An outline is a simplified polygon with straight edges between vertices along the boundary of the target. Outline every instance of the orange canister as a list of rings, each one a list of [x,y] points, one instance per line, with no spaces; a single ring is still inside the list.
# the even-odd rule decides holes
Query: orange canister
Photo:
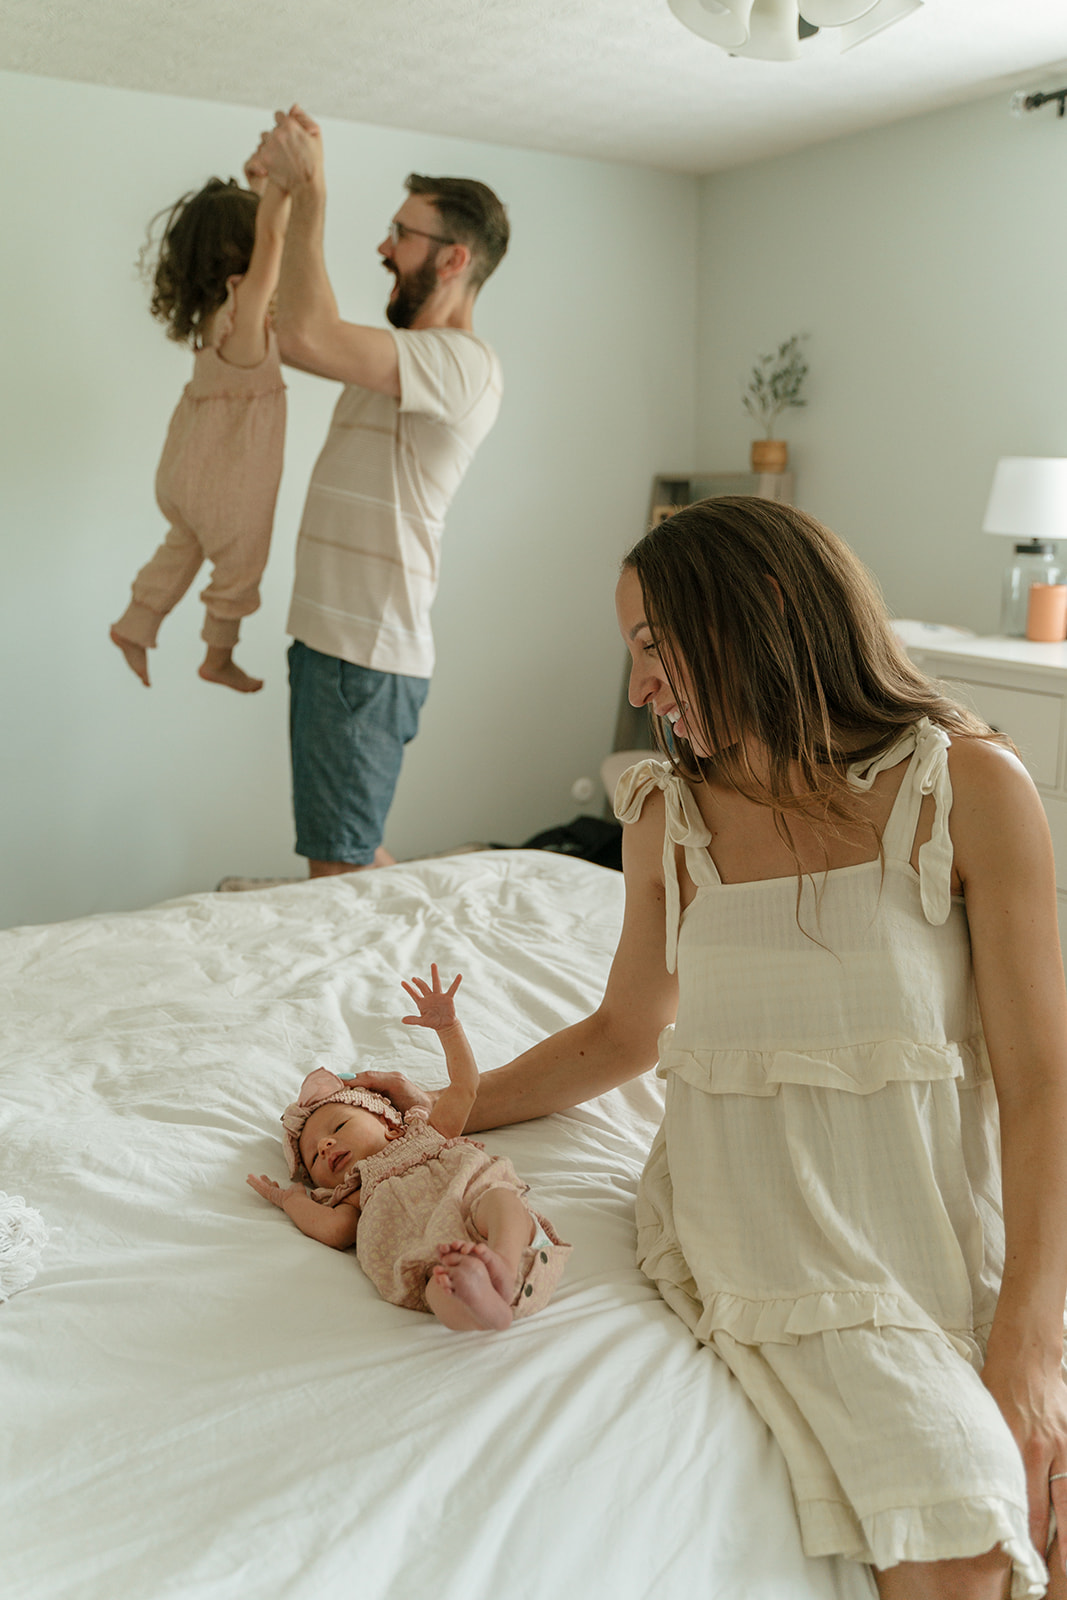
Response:
[[[1027,616],[1026,636],[1029,640],[1044,642],[1059,642],[1067,638],[1067,584],[1047,584],[1035,583],[1030,586]]]

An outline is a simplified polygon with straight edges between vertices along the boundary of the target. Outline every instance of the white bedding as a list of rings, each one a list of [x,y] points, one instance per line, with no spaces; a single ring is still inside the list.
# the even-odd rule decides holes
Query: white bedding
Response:
[[[284,1174],[276,1118],[308,1069],[400,1068],[425,1084],[444,1081],[436,1037],[398,1022],[408,1005],[398,982],[438,961],[444,976],[463,971],[462,1017],[483,1071],[591,1010],[599,1000],[621,918],[621,876],[550,853],[509,851],[472,854],[249,894],[198,895],[150,910],[0,934],[0,1189],[25,1196],[54,1230],[35,1282],[0,1306],[0,1593],[12,1600],[399,1600],[438,1594],[446,1600],[864,1600],[874,1592],[862,1568],[802,1557],[783,1461],[721,1362],[698,1346],[634,1266],[633,1193],[660,1111],[659,1086],[651,1076],[573,1112],[484,1136],[488,1147],[508,1154],[574,1253],[548,1310],[500,1335],[448,1333],[430,1318],[380,1302],[352,1256],[312,1243],[243,1183],[247,1170]]]

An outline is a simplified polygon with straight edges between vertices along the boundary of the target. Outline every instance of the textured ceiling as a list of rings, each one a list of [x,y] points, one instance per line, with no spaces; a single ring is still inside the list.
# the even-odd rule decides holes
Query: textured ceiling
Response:
[[[713,171],[1004,89],[1039,86],[1067,66],[1067,0],[928,0],[921,10],[848,54],[839,54],[829,30],[805,42],[803,60],[787,64],[735,59],[686,30],[663,0],[256,0],[2,0],[0,69],[263,108],[299,100],[317,115],[690,172]]]

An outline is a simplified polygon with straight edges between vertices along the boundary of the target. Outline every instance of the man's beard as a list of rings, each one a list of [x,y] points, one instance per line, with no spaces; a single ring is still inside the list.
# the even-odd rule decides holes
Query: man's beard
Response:
[[[395,328],[409,329],[437,286],[437,273],[433,256],[428,256],[420,268],[404,276],[396,274],[397,293],[386,308],[387,319]],[[396,271],[387,265],[387,270]]]

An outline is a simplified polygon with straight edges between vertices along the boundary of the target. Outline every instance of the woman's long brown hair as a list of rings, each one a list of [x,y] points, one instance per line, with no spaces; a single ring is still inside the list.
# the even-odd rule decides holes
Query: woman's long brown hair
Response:
[[[685,779],[698,783],[711,774],[775,812],[779,830],[792,850],[787,814],[801,812],[826,824],[861,821],[860,799],[848,780],[848,767],[880,755],[904,729],[925,716],[953,736],[1006,741],[914,667],[890,627],[885,607],[872,577],[840,538],[805,513],[786,505],[750,496],[702,500],[679,511],[644,536],[624,558],[623,568],[635,571],[641,584],[646,617],[677,704],[684,698],[677,676],[683,670],[689,689],[686,716],[713,757],[699,758],[687,741],[672,739],[655,718],[656,745]],[[753,768],[749,744],[753,739],[767,755],[767,772]]]

